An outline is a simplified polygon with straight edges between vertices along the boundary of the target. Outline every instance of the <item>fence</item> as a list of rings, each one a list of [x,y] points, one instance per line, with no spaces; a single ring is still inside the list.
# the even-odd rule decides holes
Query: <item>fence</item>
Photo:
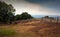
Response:
[[[45,22],[49,22],[52,23],[52,22],[56,23],[60,23],[60,17],[54,17],[50,18],[51,17],[47,18],[42,18],[41,20]]]

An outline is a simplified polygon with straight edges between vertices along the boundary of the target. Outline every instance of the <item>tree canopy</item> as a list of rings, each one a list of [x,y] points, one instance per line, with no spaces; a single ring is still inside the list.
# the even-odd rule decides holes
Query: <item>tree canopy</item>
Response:
[[[26,12],[24,12],[21,14],[21,18],[24,19],[29,19],[33,18],[31,15]]]
[[[33,17],[29,14],[26,12],[24,12],[20,15],[16,15],[15,18],[16,16],[16,20],[21,20],[32,19]]]
[[[8,4],[4,2],[1,2],[0,0],[0,22],[6,22],[4,23],[11,22],[13,17],[14,17],[14,13],[12,12],[16,12],[15,11],[14,7],[10,4]]]
[[[20,20],[24,20],[33,18],[31,15],[26,12],[24,12],[20,15],[16,15],[16,17],[14,14],[15,10],[13,6],[10,4],[6,4],[8,3],[2,2],[0,0],[0,24],[1,22],[4,23],[12,23],[13,21]]]

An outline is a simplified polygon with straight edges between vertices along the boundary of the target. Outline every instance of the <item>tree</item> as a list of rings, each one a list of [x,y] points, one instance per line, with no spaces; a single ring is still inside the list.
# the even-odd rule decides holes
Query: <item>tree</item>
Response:
[[[29,14],[27,12],[23,12],[21,15],[17,15],[15,16],[15,20],[21,20],[32,19],[33,17]]]
[[[15,20],[21,20],[21,15],[16,14],[18,15],[15,16]]]
[[[45,16],[45,18],[49,18],[49,16]]]
[[[29,19],[33,18],[31,15],[26,12],[23,12],[21,15],[22,20]]]
[[[10,4],[8,4],[4,2],[1,2],[0,0],[0,22],[8,23],[6,22],[11,23],[13,21],[14,13],[12,12],[16,12],[15,11],[14,7]]]

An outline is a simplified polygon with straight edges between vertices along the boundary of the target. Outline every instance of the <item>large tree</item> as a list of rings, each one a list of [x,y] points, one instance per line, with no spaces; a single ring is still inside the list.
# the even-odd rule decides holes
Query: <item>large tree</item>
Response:
[[[21,15],[18,14],[15,16],[15,20],[22,20]]]
[[[14,7],[10,4],[8,4],[4,2],[1,2],[0,0],[0,22],[5,22],[3,23],[12,22],[13,21],[14,13],[13,12],[15,11]]]
[[[26,12],[23,12],[21,15],[22,20],[29,19],[33,18],[31,15]]]
[[[15,20],[21,20],[32,19],[33,17],[29,14],[27,12],[23,12],[20,16],[19,14],[15,16]]]

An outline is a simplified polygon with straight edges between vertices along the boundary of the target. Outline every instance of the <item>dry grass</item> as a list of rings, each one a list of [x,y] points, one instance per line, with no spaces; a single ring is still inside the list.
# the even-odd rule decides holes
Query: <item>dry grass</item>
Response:
[[[51,22],[42,21],[39,19],[32,19],[34,20],[29,20],[19,21],[19,23],[15,25],[10,25],[6,26],[8,25],[4,26],[0,26],[0,28],[8,29],[12,29],[16,31],[18,33],[17,36],[18,37],[60,37],[60,23],[56,24],[57,23]]]

